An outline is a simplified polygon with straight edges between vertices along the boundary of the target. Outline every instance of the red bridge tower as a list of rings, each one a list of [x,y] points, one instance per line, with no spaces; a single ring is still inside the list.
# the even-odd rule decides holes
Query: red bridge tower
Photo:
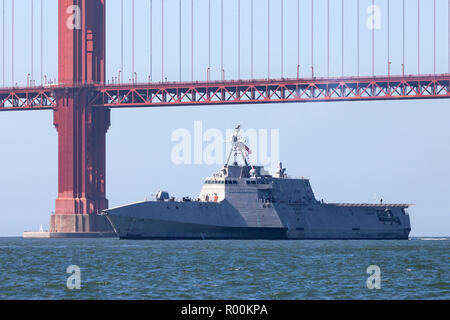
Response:
[[[106,108],[95,108],[88,105],[88,98],[91,90],[91,86],[97,83],[104,83],[105,77],[105,0],[58,0],[59,36],[59,85],[63,85],[65,89],[56,89],[57,105],[54,111],[54,124],[58,132],[58,197],[56,201],[55,212],[51,217],[51,223],[50,232],[76,233],[91,232],[111,232],[112,228],[107,220],[97,214],[108,207],[108,201],[105,196],[106,133],[110,125],[110,110]]]

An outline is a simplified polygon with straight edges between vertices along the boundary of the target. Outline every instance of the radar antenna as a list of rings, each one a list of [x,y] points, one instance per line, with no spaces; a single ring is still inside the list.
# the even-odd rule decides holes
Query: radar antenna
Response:
[[[231,140],[226,142],[231,142],[232,146],[226,163],[226,166],[228,166],[232,155],[233,157],[234,155],[234,160],[233,165],[237,166],[238,164],[238,160],[237,162],[238,155],[242,155],[241,156],[246,166],[249,166],[248,155],[251,154],[251,150],[249,148],[245,143],[244,139],[240,134],[241,129],[241,125],[238,125],[235,129],[235,133],[231,136]]]

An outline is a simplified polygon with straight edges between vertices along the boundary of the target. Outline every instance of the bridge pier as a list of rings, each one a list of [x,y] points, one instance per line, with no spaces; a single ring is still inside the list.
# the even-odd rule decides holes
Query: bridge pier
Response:
[[[86,89],[61,90],[63,91],[57,93],[57,107],[54,112],[54,124],[58,132],[58,197],[55,204],[55,213],[51,218],[50,232],[113,232],[109,223],[104,217],[97,215],[109,206],[105,195],[106,133],[110,125],[110,109],[97,109],[87,106]]]

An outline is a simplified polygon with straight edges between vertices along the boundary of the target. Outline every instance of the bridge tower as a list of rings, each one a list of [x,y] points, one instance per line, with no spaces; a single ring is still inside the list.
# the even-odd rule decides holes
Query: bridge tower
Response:
[[[74,233],[111,232],[112,228],[107,220],[97,214],[108,207],[108,201],[105,195],[106,133],[110,125],[110,110],[106,108],[97,108],[89,107],[87,102],[91,86],[96,83],[104,83],[105,77],[105,0],[58,0],[58,26],[59,30],[58,41],[59,45],[58,52],[58,73],[60,89],[56,89],[57,105],[54,111],[54,124],[58,133],[58,198],[56,199],[55,212],[51,217],[50,232],[67,233]]]

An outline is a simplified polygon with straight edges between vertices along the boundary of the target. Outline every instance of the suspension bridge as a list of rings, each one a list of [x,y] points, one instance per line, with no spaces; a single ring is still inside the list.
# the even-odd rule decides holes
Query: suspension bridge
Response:
[[[105,149],[106,133],[110,125],[110,112],[114,108],[156,107],[210,105],[413,99],[441,99],[450,97],[450,1],[360,0],[257,0],[152,0],[146,1],[58,0],[58,72],[54,77],[45,74],[44,27],[47,2],[34,0],[26,1],[2,0],[2,86],[0,90],[0,111],[53,110],[55,126],[58,132],[58,193],[50,231],[56,233],[96,233],[111,232],[110,227],[98,213],[109,206],[106,198]],[[31,21],[26,51],[29,55],[29,73],[17,75],[17,48],[16,29],[24,20]],[[120,58],[110,67],[106,59],[108,19],[114,20],[116,34],[114,47]],[[147,68],[137,67],[136,50],[146,53]],[[137,36],[136,24],[147,31],[147,40]],[[114,3],[114,16],[109,18],[106,3]],[[123,15],[128,9],[131,13],[128,26]],[[145,11],[145,22],[134,15]],[[18,19],[25,5],[29,14]],[[126,59],[124,51],[132,51]]]

